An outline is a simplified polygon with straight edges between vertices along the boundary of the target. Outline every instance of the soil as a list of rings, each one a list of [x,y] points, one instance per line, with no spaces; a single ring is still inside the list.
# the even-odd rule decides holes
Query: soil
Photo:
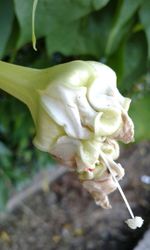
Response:
[[[124,221],[129,218],[128,212],[118,191],[115,191],[110,197],[112,209],[105,210],[95,205],[93,200],[88,193],[84,190],[74,174],[69,172],[65,173],[49,186],[43,185],[43,190],[37,192],[34,196],[30,196],[24,203],[4,220],[0,225],[0,250],[85,250],[129,250],[133,249],[148,227],[150,222],[150,218],[149,214],[150,210],[149,204],[150,196],[150,186],[148,183],[149,178],[145,179],[141,176],[150,176],[149,166],[150,162],[150,143],[146,142],[131,147],[122,151],[119,161],[125,168],[126,174],[124,178],[121,182],[122,187],[135,214],[143,217],[145,221],[143,227],[134,231],[128,228]]]

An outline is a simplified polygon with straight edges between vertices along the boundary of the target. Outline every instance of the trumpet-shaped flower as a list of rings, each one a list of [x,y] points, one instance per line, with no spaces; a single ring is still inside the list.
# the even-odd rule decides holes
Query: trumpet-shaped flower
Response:
[[[24,102],[29,108],[35,124],[36,130],[36,135],[34,139],[35,146],[41,150],[47,152],[54,156],[57,160],[75,170],[82,184],[91,194],[94,197],[96,204],[100,205],[105,208],[111,207],[107,195],[118,187],[117,180],[120,180],[124,175],[124,170],[121,166],[113,161],[119,157],[119,147],[117,141],[119,140],[125,143],[132,141],[134,136],[134,128],[133,123],[128,115],[128,111],[130,104],[130,99],[122,96],[119,92],[116,85],[116,75],[113,70],[107,66],[97,62],[87,61],[75,61],[41,70],[30,69],[0,62],[0,88],[15,96]]]

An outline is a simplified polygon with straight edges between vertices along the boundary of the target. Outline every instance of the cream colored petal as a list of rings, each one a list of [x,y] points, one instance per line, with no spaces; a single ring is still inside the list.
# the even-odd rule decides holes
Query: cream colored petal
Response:
[[[100,184],[98,188],[97,187],[96,183],[93,181],[87,180],[89,181],[83,181],[82,184],[85,189],[91,194],[94,199],[96,204],[106,209],[111,208],[111,206],[109,202],[108,197],[103,191],[100,186]]]
[[[115,106],[119,104],[123,107],[122,108],[128,111],[131,100],[128,98],[122,96],[118,90],[116,84],[117,81],[115,72],[109,67],[106,65],[96,62],[88,61],[88,63],[93,69],[94,75],[95,73],[95,78],[90,86],[89,85],[88,92],[88,98],[91,104],[96,110],[102,108],[101,105],[107,106],[104,104],[107,102],[107,105],[111,105]],[[101,98],[101,102],[99,101]],[[108,102],[106,101],[107,98]]]
[[[98,141],[92,140],[88,140],[86,141],[82,141],[80,145],[79,146],[77,155],[76,159],[77,165],[77,171],[83,171],[87,169],[87,168],[92,169],[96,168],[95,167],[95,163],[98,159],[99,157],[100,143]]]
[[[122,179],[125,173],[124,168],[120,165],[122,164],[119,164],[112,160],[113,159],[108,156],[107,159],[108,163],[116,178],[118,180]]]
[[[90,104],[96,111],[98,111],[104,108],[104,107],[107,108],[111,107],[112,105],[118,107],[118,105],[117,101],[111,93],[113,93],[113,84],[111,87],[106,85],[104,80],[104,82],[102,82],[102,79],[96,78],[89,87],[87,93],[87,97]],[[116,88],[115,85],[114,88]]]
[[[97,110],[101,109],[105,106],[106,107],[112,104],[112,100],[114,89],[116,89],[116,75],[114,71],[112,69],[105,65],[99,63],[89,62],[89,63],[95,71],[95,73],[96,77],[93,80],[88,88],[87,96],[88,100],[93,108]],[[108,102],[106,101],[107,99],[108,101]],[[108,99],[107,97],[108,95]]]
[[[128,114],[125,110],[122,110],[122,122],[120,127],[112,136],[114,139],[123,141],[124,143],[128,143],[133,141],[134,139],[134,125],[131,119]]]
[[[125,174],[125,170],[124,169],[121,165],[121,164],[118,163],[118,164],[114,162],[112,163],[110,162],[112,170],[114,170],[114,171],[116,174],[116,178],[117,180],[121,180]]]
[[[108,139],[108,137],[101,145],[101,151],[102,149],[103,153],[107,154],[105,155],[108,156],[114,160],[118,158],[119,156],[119,152],[120,154],[119,149],[119,144],[117,143],[118,142],[112,139]]]
[[[104,176],[97,181],[93,180],[83,181],[82,183],[85,189],[92,195],[95,200],[96,204],[97,204],[103,207],[104,208],[109,208],[111,207],[108,199],[107,195],[115,190],[117,187],[111,176],[108,174]]]
[[[112,108],[108,108],[110,109],[105,109],[98,113],[98,114],[95,119],[95,135],[98,136],[109,136],[116,132],[119,128],[121,123],[121,114],[120,110]]]
[[[111,207],[108,197],[104,192],[100,192],[100,191],[98,192],[93,192],[91,193],[93,198],[94,198],[96,205],[100,206],[105,209],[110,209]]]
[[[71,138],[67,136],[61,136],[56,142],[51,149],[50,152],[55,158],[65,165],[69,166],[70,167],[74,167],[75,169],[76,165],[75,156],[76,156],[78,147],[79,147],[80,142],[78,140]]]
[[[80,91],[76,97],[76,102],[79,110],[80,116],[82,123],[83,124],[89,128],[93,131],[94,131],[94,121],[97,114],[97,113],[90,105],[87,99],[87,95],[86,97],[87,92],[87,88],[83,88],[85,89],[82,89],[82,91]]]
[[[103,162],[97,161],[97,163],[95,165],[95,169],[93,171],[94,176],[93,177],[94,180],[100,180],[100,177],[101,179],[103,175],[104,177],[104,173],[105,173],[107,169],[105,165],[104,166]]]
[[[44,109],[40,105],[36,123],[36,135],[33,141],[34,145],[40,150],[42,151],[49,152],[54,143],[56,142],[57,138],[63,134],[63,130],[58,124],[54,122]]]
[[[87,61],[88,66],[90,66],[92,70],[94,76],[96,76],[93,78],[98,79],[98,77],[100,81],[98,81],[100,86],[104,85],[105,83],[105,86],[112,85],[113,87],[116,86],[116,75],[115,73],[111,68],[104,64],[97,62],[91,61]]]
[[[93,171],[85,170],[87,171],[78,172],[78,176],[79,180],[83,181],[86,180],[92,180],[94,177],[94,172]]]
[[[131,103],[131,99],[126,97],[122,96],[117,88],[115,88],[113,94],[113,95],[118,102],[124,111],[125,109],[126,113],[129,109],[130,103]]]
[[[82,126],[81,119],[77,104],[75,102],[77,94],[83,91],[82,87],[78,89],[73,89],[63,86],[55,85],[57,86],[51,86],[51,94],[49,88],[49,95],[46,94],[48,93],[42,93],[41,98],[41,99],[43,106],[46,110],[52,119],[61,126],[63,126],[64,130],[65,130],[66,134],[72,137],[83,139],[87,139],[90,135],[90,131],[86,128]]]
[[[44,74],[46,75],[46,73],[49,80],[49,84],[46,85],[48,93],[52,92],[51,91],[51,84],[56,85],[62,85],[75,87],[88,86],[88,84],[90,84],[92,78],[93,80],[96,76],[95,75],[94,69],[89,65],[88,61],[76,60],[77,61],[73,61],[66,63],[57,65],[49,68],[45,70]]]

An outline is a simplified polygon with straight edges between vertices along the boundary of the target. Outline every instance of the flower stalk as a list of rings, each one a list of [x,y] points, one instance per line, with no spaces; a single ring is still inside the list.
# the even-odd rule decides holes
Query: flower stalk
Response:
[[[37,102],[37,98],[38,98],[34,88],[35,88],[37,76],[39,72],[36,70],[11,64],[0,61],[0,89],[1,89],[11,95],[18,99],[27,105],[32,115],[34,122],[36,119],[36,114],[37,108],[36,104]]]

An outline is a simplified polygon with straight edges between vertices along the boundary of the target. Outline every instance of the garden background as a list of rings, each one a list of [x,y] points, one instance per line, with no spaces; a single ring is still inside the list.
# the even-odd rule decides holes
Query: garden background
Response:
[[[95,60],[106,64],[114,69],[117,74],[118,80],[118,87],[121,93],[133,99],[130,110],[130,114],[135,124],[135,144],[150,139],[150,128],[149,130],[150,116],[149,110],[150,104],[150,75],[149,71],[150,53],[150,0],[144,0],[54,0],[39,0],[38,3],[35,18],[35,31],[37,39],[37,51],[33,50],[31,42],[32,36],[32,10],[33,0],[0,0],[0,59],[15,64],[36,68],[43,68],[77,59],[88,60]],[[13,189],[21,190],[26,185],[27,185],[36,173],[43,168],[50,168],[54,163],[48,154],[41,152],[33,147],[32,140],[34,136],[34,127],[29,113],[26,107],[16,99],[0,90],[0,210],[4,211],[7,202],[11,195]]]

